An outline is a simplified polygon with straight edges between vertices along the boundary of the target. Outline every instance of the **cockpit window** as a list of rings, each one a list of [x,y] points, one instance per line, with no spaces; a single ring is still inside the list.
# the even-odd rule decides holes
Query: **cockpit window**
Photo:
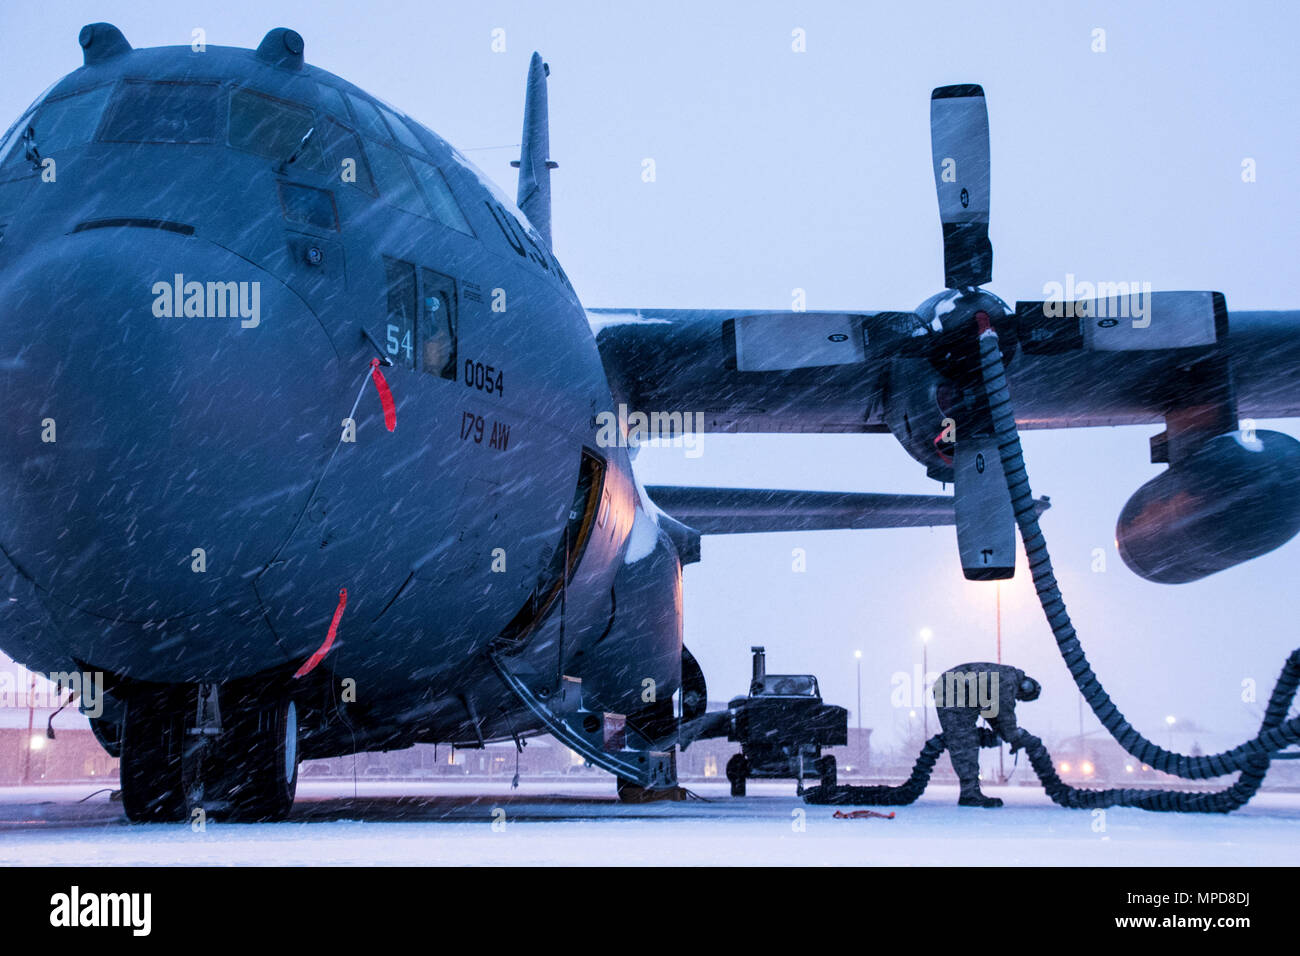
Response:
[[[409,149],[417,152],[424,153],[425,149],[413,132],[397,114],[380,106],[380,110],[386,119],[391,130],[399,143]]]
[[[53,155],[66,148],[90,142],[93,138],[112,88],[108,84],[92,90],[53,100],[48,101],[39,108],[30,124],[35,130],[35,141],[43,155]]]
[[[370,102],[351,94],[347,94],[359,127],[362,133],[379,139],[385,142],[390,142],[392,138],[377,108]]]
[[[25,116],[13,125],[0,144],[0,164],[4,163],[9,157],[11,152],[19,141],[28,123],[29,117]]]
[[[248,90],[236,90],[231,94],[229,118],[229,146],[277,160],[287,160],[302,148],[295,161],[295,167],[320,169],[323,161],[320,140],[315,134],[303,144],[303,138],[315,126],[312,111],[305,107],[283,101]]]
[[[27,161],[27,146],[22,138],[29,127],[33,130],[31,144],[40,158],[55,157],[63,150],[90,142],[93,138],[111,89],[109,84],[94,89],[47,101],[31,114],[15,125],[0,147],[0,162],[9,173],[26,165],[35,170]]]
[[[327,118],[321,123],[322,143],[332,175],[339,181],[360,189],[372,196],[378,195],[366,156],[359,137],[349,129]]]
[[[0,179],[8,180],[25,174],[24,169],[33,174],[37,171],[26,159],[26,150],[23,140],[23,134],[32,123],[33,114],[25,116],[11,128],[0,146]]]
[[[818,696],[818,687],[815,678],[809,675],[768,675],[764,681],[755,682],[751,689],[752,694],[758,696]]]
[[[218,84],[174,81],[137,81],[127,80],[119,87],[109,107],[109,114],[99,138],[104,141],[140,143],[215,143],[220,141],[225,92]]]
[[[318,83],[317,87],[321,108],[327,112],[346,120],[350,117],[342,93],[334,87]]]
[[[286,182],[279,182],[279,193],[283,215],[287,220],[327,230],[338,230],[337,214],[332,193],[328,191]]]
[[[429,212],[407,171],[400,153],[394,149],[368,142],[367,149],[381,196],[387,202],[410,213],[428,218]]]
[[[408,157],[429,207],[439,222],[466,235],[473,236],[473,231],[463,214],[439,168],[416,157]]]

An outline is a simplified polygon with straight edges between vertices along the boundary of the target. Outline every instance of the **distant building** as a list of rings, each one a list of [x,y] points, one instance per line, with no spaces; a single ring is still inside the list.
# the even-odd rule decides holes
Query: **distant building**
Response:
[[[118,774],[118,760],[109,756],[94,736],[85,717],[78,713],[73,705],[62,711],[54,720],[55,740],[47,737],[47,725],[55,708],[33,707],[0,706],[0,786],[106,779],[115,786]]]
[[[485,748],[459,749],[447,744],[418,744],[409,748],[386,752],[362,753],[304,762],[299,775],[304,778],[337,776],[350,777],[355,772],[360,777],[414,778],[455,777],[468,775],[512,778],[517,769],[522,776],[561,775],[576,765],[581,768],[584,762],[572,751],[548,736],[526,738],[516,765],[516,747],[511,741],[489,744]]]

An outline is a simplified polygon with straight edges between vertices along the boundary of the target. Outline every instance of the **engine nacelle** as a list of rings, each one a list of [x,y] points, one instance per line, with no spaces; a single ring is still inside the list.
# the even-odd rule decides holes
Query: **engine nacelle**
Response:
[[[1125,503],[1116,526],[1116,545],[1127,567],[1144,579],[1159,583],[1184,583],[1200,579],[1266,553],[1286,543],[1300,531],[1300,441],[1276,431],[1256,431],[1253,436],[1236,431],[1212,438],[1143,486]]]
[[[966,436],[988,434],[977,341],[978,317],[987,318],[998,332],[1004,365],[1011,365],[1018,347],[1018,331],[1005,302],[987,292],[948,289],[928,299],[917,308],[912,323],[876,329],[874,338],[880,348],[897,348],[890,362],[883,393],[883,417],[891,432],[909,454],[926,467],[929,478],[951,484],[955,478],[953,453],[959,426]]]
[[[912,457],[926,467],[928,477],[950,484],[954,479],[952,451],[955,433],[950,409],[955,400],[956,389],[938,374],[927,359],[896,358],[891,361],[884,393],[883,416],[893,436]]]

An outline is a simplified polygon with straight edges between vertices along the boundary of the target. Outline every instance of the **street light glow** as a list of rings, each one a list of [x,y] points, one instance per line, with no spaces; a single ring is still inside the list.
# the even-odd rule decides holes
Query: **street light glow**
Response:
[[[858,659],[861,659],[862,655],[862,651],[857,649],[854,653],[854,657]]]
[[[1165,718],[1167,725],[1172,726],[1174,725],[1176,721],[1174,716],[1170,715]]]
[[[920,632],[920,637],[923,642],[928,642],[934,634],[929,627],[923,627]]]

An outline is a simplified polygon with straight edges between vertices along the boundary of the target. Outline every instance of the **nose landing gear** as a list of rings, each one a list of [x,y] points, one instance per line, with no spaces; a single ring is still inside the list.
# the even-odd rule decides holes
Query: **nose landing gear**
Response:
[[[213,811],[217,817],[242,822],[268,822],[284,819],[290,813],[296,792],[299,731],[297,705],[286,692],[266,689],[239,691],[207,685],[139,691],[129,698],[123,722],[121,750],[121,783],[123,808],[131,822],[177,822],[188,819],[198,807]]]

